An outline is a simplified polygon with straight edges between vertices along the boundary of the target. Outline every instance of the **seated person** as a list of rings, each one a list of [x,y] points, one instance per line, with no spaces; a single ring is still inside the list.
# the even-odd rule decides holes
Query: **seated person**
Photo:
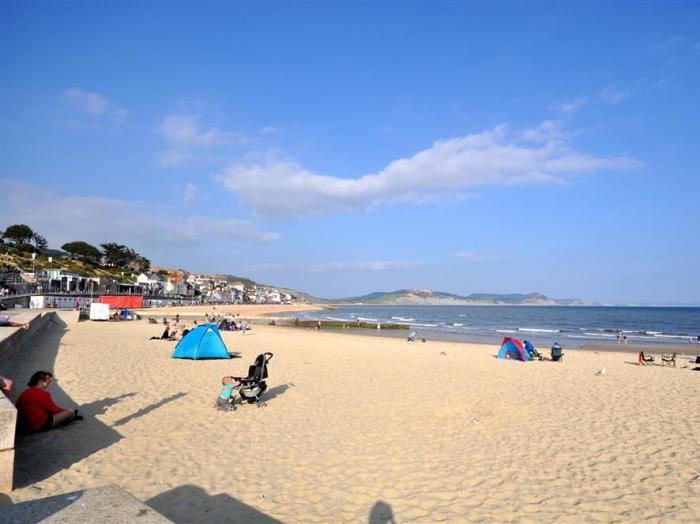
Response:
[[[26,429],[32,433],[46,431],[71,422],[75,420],[80,420],[84,418],[78,415],[78,410],[60,408],[55,404],[50,393],[46,391],[52,380],[52,373],[45,371],[38,371],[33,374],[28,383],[28,387],[18,398],[16,405],[20,419],[24,424]]]
[[[233,377],[229,376],[222,377],[222,385],[223,387],[219,395],[216,400],[214,407],[218,410],[224,411],[228,411],[230,403],[230,399],[232,396],[234,388],[240,386],[241,383]]]
[[[541,355],[530,341],[527,340],[523,341],[523,342],[525,350],[527,351],[529,355],[532,360],[541,360],[543,359],[542,355]]]
[[[649,356],[649,357],[645,356],[643,351],[640,351],[638,357],[638,365],[646,365],[646,364],[654,361],[654,357],[653,356]]]
[[[554,361],[562,361],[563,359],[563,354],[562,349],[558,342],[555,342],[552,347],[551,350],[551,360]]]
[[[148,340],[172,340],[168,324],[167,323],[164,331],[160,337],[153,336]]]
[[[28,321],[23,323],[12,321],[8,315],[0,314],[0,326],[7,327],[20,327],[24,329],[28,329],[29,325]]]

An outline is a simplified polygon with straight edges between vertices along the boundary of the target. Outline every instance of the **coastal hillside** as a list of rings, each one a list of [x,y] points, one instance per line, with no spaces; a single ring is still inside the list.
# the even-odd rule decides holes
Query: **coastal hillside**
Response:
[[[592,303],[577,299],[556,299],[537,292],[522,294],[504,294],[476,293],[465,296],[444,292],[421,289],[406,289],[387,292],[375,292],[362,296],[334,299],[320,298],[301,291],[275,285],[258,283],[247,277],[225,274],[205,275],[212,279],[224,281],[230,284],[241,283],[247,288],[256,287],[275,288],[294,297],[297,302],[312,303],[400,305],[578,305],[592,305]],[[127,282],[135,282],[138,272],[124,271],[125,268],[104,266],[94,262],[79,259],[59,250],[42,250],[34,260],[30,253],[15,249],[9,249],[0,253],[0,270],[5,271],[28,272],[48,269],[52,267],[74,272],[86,277],[108,277]],[[191,271],[152,265],[149,270],[158,273],[168,280],[180,282],[186,279]],[[53,262],[49,262],[49,255],[53,255]]]
[[[400,290],[388,292],[375,292],[367,295],[342,299],[340,303],[359,304],[404,305],[531,305],[544,306],[567,305],[592,305],[579,299],[555,299],[536,292],[525,294],[499,294],[477,293],[464,296],[443,292],[422,289],[420,290]]]

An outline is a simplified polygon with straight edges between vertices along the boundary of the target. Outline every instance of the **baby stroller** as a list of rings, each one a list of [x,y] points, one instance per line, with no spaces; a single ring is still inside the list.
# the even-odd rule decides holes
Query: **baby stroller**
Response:
[[[236,381],[241,382],[239,386],[233,389],[229,402],[229,410],[235,410],[234,403],[237,393],[240,396],[241,400],[251,404],[255,403],[257,407],[263,407],[267,404],[260,399],[260,395],[267,389],[267,385],[264,379],[268,378],[268,363],[273,356],[272,353],[266,352],[257,356],[253,364],[249,366],[248,377],[233,377]]]

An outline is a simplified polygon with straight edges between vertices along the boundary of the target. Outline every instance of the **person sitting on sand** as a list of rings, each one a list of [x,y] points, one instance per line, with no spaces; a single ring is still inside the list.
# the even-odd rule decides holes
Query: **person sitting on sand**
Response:
[[[233,393],[233,388],[240,386],[240,382],[231,376],[226,376],[222,378],[222,389],[219,395],[216,400],[214,407],[218,410],[224,411],[228,411],[229,406],[230,404],[229,400]]]
[[[171,340],[171,336],[169,328],[169,324],[166,324],[164,331],[160,337],[153,336],[148,340]]]
[[[28,329],[30,323],[26,322],[21,323],[12,321],[8,315],[0,314],[0,326],[7,327],[20,327],[24,329]]]
[[[52,381],[53,375],[46,371],[38,371],[33,374],[28,383],[28,387],[19,397],[16,404],[19,416],[28,431],[32,433],[46,431],[71,422],[75,420],[83,420],[82,416],[78,415],[78,410],[60,408],[55,404],[50,393],[46,391]]]

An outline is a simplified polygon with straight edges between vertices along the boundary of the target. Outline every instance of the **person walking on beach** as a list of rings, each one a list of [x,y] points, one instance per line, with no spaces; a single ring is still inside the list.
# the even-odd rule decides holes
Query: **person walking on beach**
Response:
[[[52,381],[53,375],[46,371],[38,371],[33,374],[28,383],[28,387],[19,397],[16,404],[18,412],[28,431],[32,433],[46,431],[71,422],[75,420],[80,420],[84,418],[78,415],[78,410],[60,408],[55,404],[50,393],[46,391]]]

